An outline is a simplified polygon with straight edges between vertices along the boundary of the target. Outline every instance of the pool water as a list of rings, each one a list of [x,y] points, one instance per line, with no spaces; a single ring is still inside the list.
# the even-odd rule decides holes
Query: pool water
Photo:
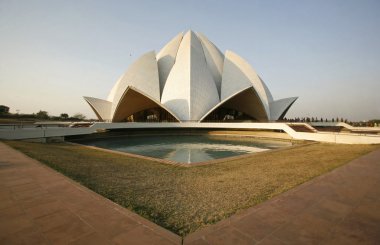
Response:
[[[283,147],[291,146],[292,142],[287,142],[271,140],[266,140],[244,137],[231,137],[219,136],[197,135],[180,135],[176,136],[171,135],[169,136],[128,136],[107,138],[87,140],[80,141],[81,144],[93,146],[118,151],[130,153],[156,158],[169,160],[184,163],[193,163],[234,156],[250,153],[255,153]]]

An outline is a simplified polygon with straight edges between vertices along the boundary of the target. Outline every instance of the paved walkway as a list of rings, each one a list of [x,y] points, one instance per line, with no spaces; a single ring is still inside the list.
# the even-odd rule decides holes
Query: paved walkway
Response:
[[[0,142],[0,244],[95,244],[181,244],[182,238],[144,219],[130,211],[117,205],[45,166]]]
[[[367,155],[361,157],[333,171],[308,182],[270,200],[242,212],[216,224],[195,232],[186,237],[184,241],[184,245],[205,244],[329,244],[380,244],[380,149]]]
[[[377,150],[329,173],[315,179],[259,205],[253,207],[216,224],[205,228],[191,234],[184,239],[184,244],[380,244],[380,150]],[[34,160],[14,150],[0,142],[0,244],[181,244],[182,241],[180,237],[152,223],[98,195]]]

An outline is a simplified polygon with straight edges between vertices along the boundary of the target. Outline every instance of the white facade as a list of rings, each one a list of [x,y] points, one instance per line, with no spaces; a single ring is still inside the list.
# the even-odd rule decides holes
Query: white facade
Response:
[[[115,84],[106,100],[87,97],[85,99],[94,111],[99,120],[104,121],[121,122],[133,114],[147,109],[160,108],[181,122],[191,121],[200,122],[220,108],[232,109],[241,112],[258,121],[273,121],[282,118],[297,98],[293,97],[279,100],[274,100],[267,86],[248,63],[243,58],[230,51],[226,51],[224,55],[217,47],[202,34],[189,31],[185,34],[181,33],[175,37],[156,55],[154,51],[145,54],[136,60]]]

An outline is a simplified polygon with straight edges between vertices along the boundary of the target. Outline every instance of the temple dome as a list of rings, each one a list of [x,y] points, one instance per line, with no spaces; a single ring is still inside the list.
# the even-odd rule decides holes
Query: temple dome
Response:
[[[267,86],[250,65],[242,58],[231,51],[227,51],[223,54],[218,48],[201,33],[195,33],[190,30],[184,34],[180,33],[165,45],[157,54],[153,51],[144,54],[133,63],[115,84],[106,100],[89,97],[84,98],[101,121],[121,122],[126,121],[135,121],[139,118],[145,120],[154,119],[158,121],[195,121],[199,122],[213,120],[225,120],[225,115],[233,111],[245,116],[254,121],[272,121],[282,119],[287,111],[297,98],[293,97],[275,101]]]

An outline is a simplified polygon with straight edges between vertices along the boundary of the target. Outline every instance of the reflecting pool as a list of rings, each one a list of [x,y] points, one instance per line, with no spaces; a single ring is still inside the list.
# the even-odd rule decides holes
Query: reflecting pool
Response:
[[[188,135],[168,136],[128,136],[86,140],[82,140],[77,143],[118,151],[136,154],[151,157],[185,163],[193,163],[234,156],[250,153],[255,153],[283,147],[291,146],[291,142],[258,139],[245,137],[231,137],[219,136],[197,135]]]

